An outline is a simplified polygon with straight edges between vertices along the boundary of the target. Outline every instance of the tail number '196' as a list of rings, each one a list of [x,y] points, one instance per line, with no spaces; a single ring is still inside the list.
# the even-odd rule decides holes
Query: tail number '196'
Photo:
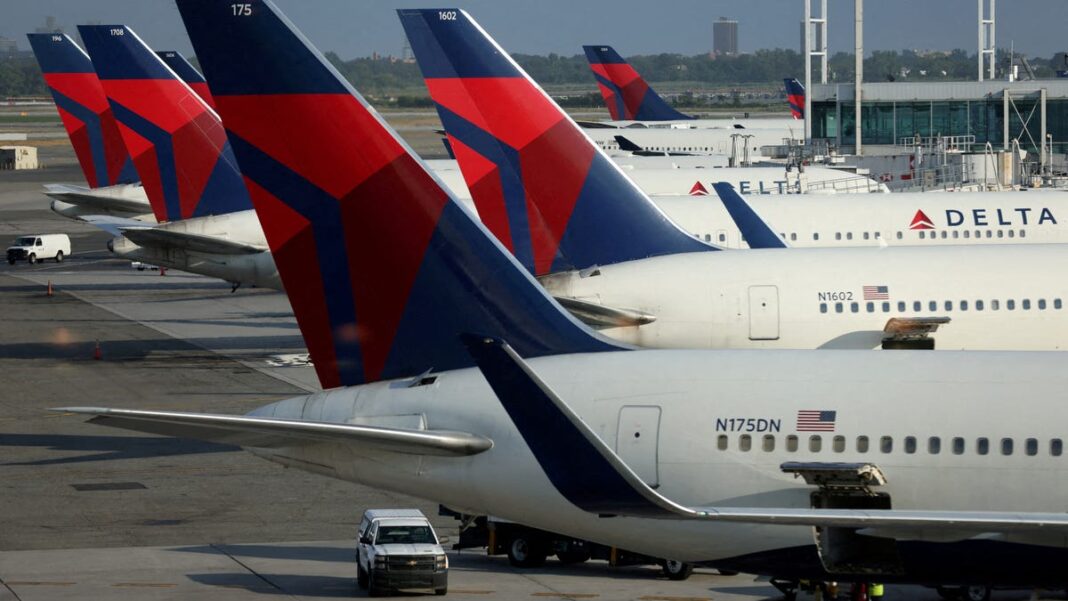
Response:
[[[715,431],[738,432],[781,432],[781,419],[761,418],[716,418]]]
[[[444,21],[453,21],[457,20],[457,11],[438,11],[439,20]]]

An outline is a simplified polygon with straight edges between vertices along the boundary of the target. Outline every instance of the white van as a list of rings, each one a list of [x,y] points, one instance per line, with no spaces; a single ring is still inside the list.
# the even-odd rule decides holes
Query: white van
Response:
[[[38,235],[21,236],[14,241],[13,245],[7,248],[7,259],[9,264],[13,264],[19,260],[26,260],[31,264],[48,259],[53,259],[58,263],[71,254],[71,246],[69,237],[65,234],[42,234]]]

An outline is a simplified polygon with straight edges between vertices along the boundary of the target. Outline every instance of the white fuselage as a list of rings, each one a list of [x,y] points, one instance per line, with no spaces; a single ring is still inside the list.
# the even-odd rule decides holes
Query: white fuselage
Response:
[[[787,461],[873,463],[885,474],[888,483],[877,491],[889,494],[894,509],[1062,512],[1068,510],[1068,495],[1062,484],[1068,465],[1056,449],[1063,444],[1066,407],[1062,398],[1068,379],[1058,353],[929,353],[904,351],[891,354],[839,352],[638,351],[550,357],[530,360],[529,366],[643,479],[668,498],[687,506],[808,508],[813,488],[779,469]],[[468,369],[439,374],[431,384],[409,387],[383,382],[286,400],[254,411],[256,416],[389,426],[405,416],[425,417],[426,428],[470,432],[493,439],[493,449],[471,457],[448,458],[365,451],[329,444],[253,451],[269,459],[326,475],[430,499],[434,501],[655,556],[690,561],[706,561],[814,544],[811,528],[629,518],[605,519],[578,509],[556,491],[477,369]],[[837,411],[833,432],[798,432],[798,410]],[[1064,547],[1065,538],[1022,535],[1013,542]]]
[[[689,129],[657,128],[588,128],[582,130],[597,146],[606,151],[613,151],[619,148],[615,135],[622,135],[645,150],[677,152],[700,152],[730,155],[735,152],[738,160],[742,159],[748,146],[748,157],[753,160],[762,157],[761,146],[783,145],[786,141],[801,139],[804,135],[803,121],[795,121],[787,127],[749,128],[738,129],[733,127]]]
[[[799,128],[803,130],[804,125],[803,121],[791,118],[779,117],[726,118],[703,118],[687,120],[642,121],[636,120],[608,120],[601,123],[618,128],[631,129],[645,128],[654,129],[734,129],[739,132],[749,129],[773,129],[793,131]],[[736,125],[740,126],[744,129],[737,129]]]
[[[1068,245],[1047,245],[907,247],[836,249],[777,249],[689,253],[602,266],[587,278],[575,272],[542,277],[541,282],[553,296],[574,298],[655,316],[656,320],[645,325],[604,330],[607,335],[642,346],[662,348],[763,348],[798,349],[831,348],[878,349],[890,318],[951,317],[951,323],[940,328],[934,337],[938,349],[1058,350],[1064,348],[1068,322],[1068,279]]]

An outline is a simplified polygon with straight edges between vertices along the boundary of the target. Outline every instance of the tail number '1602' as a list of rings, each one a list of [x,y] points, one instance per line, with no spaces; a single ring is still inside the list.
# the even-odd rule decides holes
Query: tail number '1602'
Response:
[[[439,20],[444,21],[453,21],[457,20],[457,11],[438,11]]]

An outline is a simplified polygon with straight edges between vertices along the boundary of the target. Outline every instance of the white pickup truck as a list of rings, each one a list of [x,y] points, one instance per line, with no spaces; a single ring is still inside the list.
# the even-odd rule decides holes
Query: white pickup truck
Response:
[[[31,264],[48,259],[53,259],[58,263],[71,254],[71,245],[69,237],[65,234],[43,234],[37,235],[19,236],[7,250],[7,259],[9,264],[13,264],[17,261],[24,260]]]
[[[439,539],[425,516],[418,509],[371,509],[364,513],[358,532],[357,557],[357,583],[359,587],[368,589],[371,596],[378,596],[402,589],[433,589],[436,595],[444,595],[447,591],[448,559],[441,544],[449,541],[443,538]]]

